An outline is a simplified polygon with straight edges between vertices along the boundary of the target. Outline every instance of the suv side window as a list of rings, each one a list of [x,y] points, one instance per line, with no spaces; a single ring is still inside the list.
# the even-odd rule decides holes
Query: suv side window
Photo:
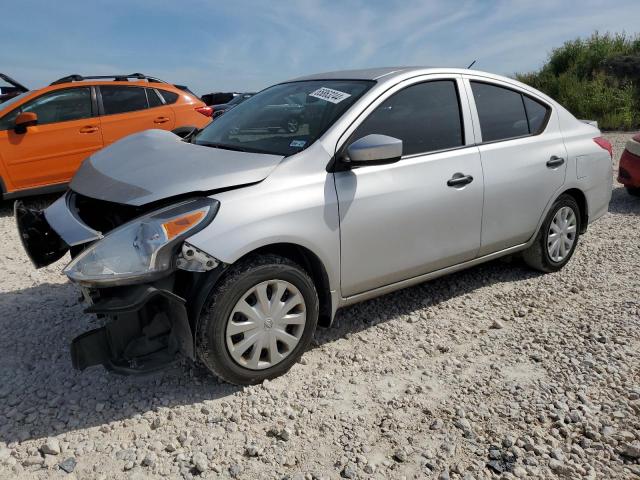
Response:
[[[107,86],[99,86],[101,94],[104,113],[106,115],[124,113],[134,111],[143,110],[148,108],[147,97],[143,87]]]
[[[28,102],[12,111],[0,120],[0,130],[7,130],[12,128],[16,117],[23,112],[32,112],[38,114],[38,125],[42,125],[88,118],[92,117],[92,107],[91,92],[89,87],[77,87],[53,91],[42,95]]]
[[[479,118],[483,142],[489,142],[529,135],[529,127],[522,94],[518,92],[505,88],[481,82],[470,81]]]
[[[155,89],[149,88],[146,89],[149,106],[149,108],[152,108],[164,105],[163,104],[163,103]]]
[[[166,103],[167,104],[171,104],[175,103],[178,99],[179,95],[174,92],[169,91],[160,89],[158,89],[158,91],[164,99]]]
[[[364,120],[351,137],[349,143],[370,134],[383,134],[403,140],[403,155],[413,155],[463,146],[463,131],[460,104],[455,80],[434,80],[410,86],[394,94],[380,105]]]

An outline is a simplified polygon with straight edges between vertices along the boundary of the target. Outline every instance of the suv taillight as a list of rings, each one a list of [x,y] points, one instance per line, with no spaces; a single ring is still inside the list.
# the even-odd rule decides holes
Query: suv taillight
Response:
[[[212,116],[214,111],[213,107],[209,106],[203,106],[201,107],[196,107],[195,110],[205,116],[210,117]]]
[[[603,137],[596,137],[592,140],[597,144],[603,149],[608,151],[611,158],[612,160],[613,156],[613,150],[612,145],[608,140]]]

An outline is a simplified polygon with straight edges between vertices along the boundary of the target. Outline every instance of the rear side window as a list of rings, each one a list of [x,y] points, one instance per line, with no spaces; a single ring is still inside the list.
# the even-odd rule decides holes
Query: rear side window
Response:
[[[523,96],[526,112],[528,118],[530,134],[536,134],[541,133],[545,128],[550,109],[546,106],[535,100],[534,100],[527,96]]]
[[[149,108],[152,108],[163,105],[163,103],[155,89],[148,88],[147,91],[147,95],[149,106]]]
[[[147,99],[144,88],[136,87],[110,86],[101,86],[100,90],[102,97],[102,102],[105,115],[124,113],[134,111],[143,110],[148,108]]]
[[[167,105],[168,104],[172,104],[176,102],[179,96],[179,95],[173,92],[168,91],[160,89],[158,91],[163,97]]]
[[[463,146],[463,132],[459,100],[455,80],[437,80],[410,86],[393,95],[382,103],[356,130],[352,136],[349,143],[371,134],[383,134],[403,140],[403,155],[424,153]]]
[[[471,83],[479,118],[483,142],[488,142],[507,139],[522,136],[529,134],[529,128],[523,100],[521,94],[512,90],[484,83],[471,81]]]
[[[41,125],[90,118],[92,115],[92,109],[91,92],[89,87],[78,87],[54,91],[44,94],[14,110],[5,116],[0,123],[0,130],[5,130],[12,128],[16,117],[22,112],[32,112],[38,114],[38,124]]]

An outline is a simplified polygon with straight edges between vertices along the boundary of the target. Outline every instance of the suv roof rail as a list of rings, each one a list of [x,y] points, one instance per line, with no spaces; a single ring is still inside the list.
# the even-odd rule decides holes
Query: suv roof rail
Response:
[[[95,80],[112,79],[115,81],[129,81],[129,79],[142,80],[147,80],[148,82],[163,83],[169,83],[157,78],[145,75],[141,73],[131,73],[133,74],[113,75],[87,76],[83,76],[78,74],[74,74],[63,77],[51,83],[50,85],[88,80]]]

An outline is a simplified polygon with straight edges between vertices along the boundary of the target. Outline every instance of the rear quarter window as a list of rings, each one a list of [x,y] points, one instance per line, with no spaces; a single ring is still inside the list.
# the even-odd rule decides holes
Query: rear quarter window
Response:
[[[529,129],[531,134],[538,134],[542,132],[546,126],[547,120],[550,113],[550,108],[547,106],[525,95],[523,97],[529,124]]]
[[[158,90],[158,91],[162,96],[167,104],[172,104],[176,102],[178,100],[179,96],[177,93],[165,90],[159,89]]]

